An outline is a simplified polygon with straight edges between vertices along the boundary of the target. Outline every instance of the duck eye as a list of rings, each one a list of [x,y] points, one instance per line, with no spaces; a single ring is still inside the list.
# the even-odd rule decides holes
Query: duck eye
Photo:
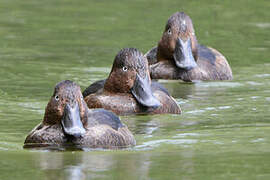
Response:
[[[171,34],[172,33],[170,27],[167,32],[170,36]]]
[[[57,94],[55,97],[56,102],[57,101],[59,101],[59,96]]]
[[[125,66],[123,66],[123,71],[127,72],[126,71],[129,69]]]

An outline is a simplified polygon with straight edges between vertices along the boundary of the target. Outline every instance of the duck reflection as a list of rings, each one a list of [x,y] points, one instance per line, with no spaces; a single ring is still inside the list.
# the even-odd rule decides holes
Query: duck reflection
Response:
[[[159,82],[168,89],[168,90],[173,97],[177,99],[180,98],[187,99],[192,95],[194,94],[196,90],[195,83],[188,83],[176,81],[160,80],[157,82]]]
[[[165,115],[150,116],[146,116],[142,115],[140,116],[135,116],[125,117],[121,117],[121,120],[127,124],[132,133],[139,135],[151,136],[156,130],[158,130],[161,125],[161,122],[159,122],[158,117],[161,117]]]
[[[66,179],[71,180],[84,179],[95,178],[100,177],[101,178],[105,176],[103,172],[109,171],[112,167],[115,162],[114,161],[111,155],[92,154],[91,152],[82,152],[76,151],[78,152],[50,152],[40,153],[36,159],[37,163],[44,172],[45,178],[49,180],[54,179]]]
[[[119,179],[125,177],[146,177],[148,172],[149,166],[148,160],[150,154],[142,154],[144,153],[135,154],[127,152],[122,153],[114,152],[97,152],[99,151],[91,152],[81,152],[77,151],[75,152],[42,152],[37,154],[34,158],[35,164],[39,166],[43,172],[44,179],[50,180],[59,179],[65,179],[72,180],[85,179],[108,178]]]
[[[226,81],[219,82],[213,81],[209,82],[205,81],[204,82],[200,81],[194,82],[183,82],[172,80],[158,80],[158,82],[168,89],[169,93],[176,99],[182,98],[183,99],[188,99],[196,97],[208,97],[213,95],[213,93],[217,93],[224,92],[228,89],[238,87],[243,85],[241,84],[236,82]]]

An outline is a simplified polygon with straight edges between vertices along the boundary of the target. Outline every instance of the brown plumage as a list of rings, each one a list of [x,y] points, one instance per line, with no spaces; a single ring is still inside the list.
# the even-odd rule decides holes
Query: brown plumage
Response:
[[[148,62],[141,52],[133,48],[127,48],[120,51],[115,58],[111,72],[109,76],[106,80],[96,82],[88,87],[83,93],[87,104],[89,108],[102,108],[110,110],[119,115],[138,114],[150,114],[171,113],[180,114],[181,110],[173,98],[169,94],[166,89],[157,83],[151,83],[151,81],[148,69]]]
[[[164,114],[168,113],[179,114],[181,113],[181,110],[173,98],[161,90],[156,90],[153,94],[162,104],[162,106],[156,109],[150,108],[140,105],[132,95],[133,94],[127,93],[112,93],[104,91],[103,93],[99,94],[92,94],[86,97],[85,101],[89,103],[91,109],[92,108],[102,108],[110,110],[119,115],[141,114]]]
[[[177,12],[170,17],[167,23],[161,39],[158,44],[158,46],[152,49],[145,54],[150,64],[150,74],[153,79],[181,79],[185,81],[202,80],[230,80],[233,78],[231,69],[225,57],[215,49],[198,44],[197,40],[193,26],[192,21],[189,16],[182,12]]]
[[[101,109],[89,109],[83,99],[79,86],[70,81],[62,81],[55,87],[55,91],[48,104],[45,113],[43,121],[32,130],[26,138],[24,147],[60,146],[60,147],[69,145],[74,146],[92,148],[121,148],[135,145],[136,142],[132,134],[125,125],[121,123],[120,119],[114,113]]]

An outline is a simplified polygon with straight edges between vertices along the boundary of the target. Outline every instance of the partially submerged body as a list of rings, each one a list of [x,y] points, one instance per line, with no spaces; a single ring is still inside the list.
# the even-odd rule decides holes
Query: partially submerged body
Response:
[[[63,147],[67,145],[72,145],[80,147],[93,148],[122,148],[135,145],[136,142],[132,134],[128,129],[126,125],[122,124],[119,118],[113,113],[103,109],[88,109],[88,108],[83,99],[79,87],[70,81],[63,81],[57,85],[55,92],[47,106],[44,118],[44,120],[32,130],[26,138],[24,148],[33,147],[56,146]]]
[[[163,61],[157,62],[155,51],[157,50],[157,47],[154,48],[146,54],[148,60],[153,64],[149,66],[150,72],[151,78],[156,79],[180,79],[184,81],[193,81],[200,80],[204,81],[211,80],[232,80],[232,72],[228,63],[224,56],[214,49],[200,45],[198,45],[198,49],[197,66],[189,70],[182,69],[180,68],[176,68],[174,61]]]
[[[108,109],[119,115],[140,114],[158,114],[171,113],[180,114],[181,112],[180,108],[179,107],[175,101],[168,93],[166,89],[161,86],[156,82],[152,82],[151,87],[153,94],[162,105],[159,107],[155,109],[140,105],[137,101],[133,96],[132,94],[128,93],[112,93],[108,92],[102,88],[97,90],[97,92],[92,94],[92,93],[88,95],[85,99],[86,102],[90,101],[89,103],[89,107],[92,108],[101,108]],[[100,81],[96,83],[100,83],[102,81]],[[89,89],[93,90],[94,89],[88,88]],[[105,80],[103,80],[104,82],[105,84]]]
[[[111,73],[107,79],[95,82],[91,85],[83,92],[85,100],[89,108],[102,108],[110,110],[119,115],[138,114],[152,114],[171,113],[180,114],[181,110],[177,104],[173,97],[171,97],[166,89],[159,84],[151,82],[149,73],[147,60],[143,56],[138,50],[130,48],[131,49],[124,49],[117,54]]]
[[[158,44],[158,46],[152,49],[148,52],[145,55],[150,65],[150,70],[151,78],[156,79],[180,79],[184,81],[209,80],[230,80],[233,78],[231,69],[225,57],[221,53],[216,50],[212,48],[203,46],[197,43],[197,41],[193,27],[192,20],[184,12],[173,14],[169,19],[166,25],[165,30],[161,39]]]

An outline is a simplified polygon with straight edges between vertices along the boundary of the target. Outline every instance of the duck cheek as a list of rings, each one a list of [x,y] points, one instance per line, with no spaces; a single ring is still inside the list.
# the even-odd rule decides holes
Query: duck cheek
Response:
[[[173,53],[175,48],[175,39],[172,37],[168,37],[166,41],[166,49],[168,49],[169,53]]]
[[[55,109],[56,113],[57,116],[62,117],[64,112],[62,105],[58,105]]]
[[[169,48],[168,47],[170,43],[170,37],[166,34],[165,33],[162,37],[161,42],[160,40],[160,45],[165,48]]]
[[[130,88],[130,86],[131,88],[133,84],[132,81],[132,72],[130,71],[126,71],[128,72],[121,72],[119,78],[119,82],[118,84],[120,88],[121,86],[121,91],[124,92],[128,92]]]
[[[84,109],[83,105],[80,105],[80,115],[82,118],[85,112],[85,107]]]
[[[175,40],[171,40],[169,44],[169,49],[171,53],[173,53],[175,49],[175,43],[176,45]]]
[[[83,125],[85,123],[84,120],[85,115],[86,111],[86,107],[82,104],[84,103],[80,103],[80,108],[79,106],[80,110],[80,116],[83,122]]]
[[[130,72],[128,76],[127,83],[128,89],[130,89],[134,86],[134,82],[136,78],[136,73],[137,72],[133,71],[131,72]]]
[[[196,61],[198,56],[197,44],[197,40],[195,35],[190,36],[191,38],[191,43],[192,53]]]

